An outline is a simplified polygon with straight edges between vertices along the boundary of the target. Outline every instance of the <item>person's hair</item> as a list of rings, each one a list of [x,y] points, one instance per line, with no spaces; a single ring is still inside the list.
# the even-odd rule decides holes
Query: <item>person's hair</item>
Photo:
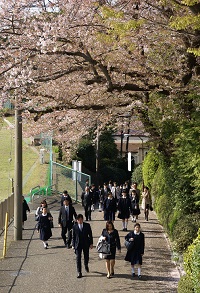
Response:
[[[148,190],[150,189],[146,186],[143,187]]]
[[[63,201],[63,202],[67,201],[70,202],[70,199],[66,197]]]
[[[78,214],[76,219],[78,220],[82,218],[83,220],[83,215],[82,214]]]
[[[134,229],[137,225],[139,228],[141,227],[139,223],[137,223],[134,225]]]
[[[136,190],[131,190],[131,194],[134,193],[136,194]]]
[[[47,206],[47,204],[46,200],[42,200],[41,203],[42,204],[46,204]]]
[[[112,221],[107,221],[106,224],[106,230],[108,230],[108,226],[111,225],[112,225],[112,230],[114,230],[114,225]]]
[[[64,190],[63,193],[64,194],[68,195],[68,191],[66,190]]]

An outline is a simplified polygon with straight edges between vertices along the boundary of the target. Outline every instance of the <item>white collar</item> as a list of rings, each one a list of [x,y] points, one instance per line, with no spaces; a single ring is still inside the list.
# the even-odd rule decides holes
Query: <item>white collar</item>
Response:
[[[134,231],[135,236],[136,235],[140,235],[140,232],[136,233],[136,231]]]

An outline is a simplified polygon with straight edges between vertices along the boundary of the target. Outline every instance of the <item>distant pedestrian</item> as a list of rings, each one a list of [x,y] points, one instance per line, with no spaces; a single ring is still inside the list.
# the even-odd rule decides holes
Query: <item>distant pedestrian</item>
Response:
[[[151,198],[149,189],[146,185],[144,188],[144,191],[142,193],[142,209],[144,210],[145,220],[148,221],[149,219],[149,211],[151,202]]]
[[[131,192],[131,196],[130,198],[131,202],[131,206],[130,210],[131,210],[132,221],[135,222],[136,222],[136,218],[137,219],[139,214],[140,214],[139,204],[139,200],[138,196],[136,192],[136,190],[132,190]]]
[[[111,254],[105,256],[107,273],[107,277],[109,280],[111,276],[114,276],[115,257],[116,253],[116,247],[120,253],[121,251],[121,246],[120,239],[118,231],[114,228],[114,224],[110,221],[109,220],[106,224],[106,228],[102,230],[102,237],[104,237],[103,240],[107,241],[110,245],[110,250]]]
[[[80,214],[77,217],[77,222],[73,227],[72,247],[74,248],[76,256],[77,274],[77,278],[81,278],[82,276],[82,266],[81,261],[82,251],[84,255],[84,263],[86,272],[89,272],[89,265],[88,267],[89,261],[89,249],[93,249],[93,237],[91,227],[89,223],[87,223],[83,222],[83,216],[84,215]]]
[[[23,195],[22,197],[22,229],[24,229],[24,222],[27,221],[27,210],[30,214],[30,209],[28,205],[26,200],[25,199]]]
[[[145,242],[144,239],[144,235],[140,230],[140,224],[138,223],[137,222],[134,226],[134,231],[133,231],[129,233],[125,236],[125,240],[134,242],[134,244],[131,250],[128,250],[126,256],[125,255],[125,260],[130,262],[131,263],[131,267],[132,273],[131,271],[133,278],[135,275],[135,265],[139,266],[138,267],[138,276],[139,280],[141,277],[141,273],[142,257],[144,253]]]
[[[63,206],[61,207],[59,212],[58,223],[62,230],[61,231],[61,236],[63,240],[66,247],[66,248],[70,248],[71,243],[72,239],[72,234],[73,220],[75,220],[77,216],[75,209],[70,202],[69,199],[66,198],[63,203]],[[67,232],[67,236],[66,238],[66,234]]]
[[[104,201],[103,206],[104,216],[104,220],[106,221],[110,221],[114,222],[115,220],[115,215],[117,206],[116,205],[116,201],[111,192],[109,190],[108,195],[108,196]]]
[[[39,216],[41,215],[43,211],[43,207],[46,207],[47,207],[47,211],[48,212],[50,212],[48,207],[47,206],[47,204],[46,200],[42,200],[39,207],[36,209],[35,216],[35,220],[38,221],[39,220]]]
[[[61,206],[63,206],[63,203],[66,198],[69,199],[69,202],[72,203],[72,199],[71,199],[70,195],[69,195],[67,190],[64,190],[61,197]]]
[[[88,186],[86,186],[84,191],[81,196],[82,204],[84,208],[85,212],[85,215],[86,221],[91,220],[91,209],[93,202],[93,194],[90,190],[90,187]]]
[[[131,193],[134,189],[135,190],[139,201],[140,201],[140,189],[138,189],[138,185],[137,182],[133,182],[131,185],[131,187],[129,191],[129,195],[131,195]]]
[[[51,222],[53,219],[52,215],[51,214],[47,212],[47,208],[45,207],[44,206],[42,214],[39,217],[38,225],[37,230],[39,234],[40,231],[40,240],[42,240],[45,249],[49,248],[48,247],[48,240],[52,235],[51,226]]]
[[[128,190],[124,189],[122,191],[122,197],[120,197],[118,204],[118,211],[119,209],[118,218],[120,218],[122,221],[122,225],[123,231],[127,231],[128,221],[128,220],[130,216],[130,212],[131,202],[129,197],[127,197],[127,191]]]
[[[112,194],[116,201],[118,203],[121,193],[120,187],[117,185],[117,182],[114,182],[111,190]]]

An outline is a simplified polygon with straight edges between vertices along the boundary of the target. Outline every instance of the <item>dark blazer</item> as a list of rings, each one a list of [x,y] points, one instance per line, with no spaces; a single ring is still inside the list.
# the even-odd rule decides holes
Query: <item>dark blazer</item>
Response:
[[[81,232],[77,223],[73,226],[72,247],[73,246],[76,251],[79,247],[80,249],[80,237],[82,237],[83,249],[89,249],[89,246],[92,245],[93,245],[93,239],[91,227],[89,223],[87,223],[83,222],[83,228],[82,232]],[[82,235],[79,234],[82,233]]]
[[[27,211],[31,212],[30,211],[30,209],[25,199],[24,198],[22,205],[22,220],[23,222],[27,220]]]
[[[58,220],[58,224],[60,224],[64,227],[66,227],[67,221],[67,217],[65,209],[65,206],[64,205],[60,208]],[[74,207],[70,204],[69,205],[69,218],[68,222],[72,224],[74,218],[75,220],[77,216],[77,214]]]
[[[85,193],[87,192],[82,192],[81,198],[82,202],[82,204],[84,207],[91,206],[93,202],[93,194],[90,190],[88,194]]]

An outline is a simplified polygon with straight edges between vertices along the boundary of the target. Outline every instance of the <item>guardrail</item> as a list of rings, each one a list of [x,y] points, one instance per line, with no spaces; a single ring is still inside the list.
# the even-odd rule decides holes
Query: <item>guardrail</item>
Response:
[[[56,187],[56,184],[52,184],[54,185],[47,186],[45,192],[46,198],[49,194],[49,190],[50,191],[50,195],[51,195],[57,192],[55,188],[53,191],[53,187]]]
[[[1,234],[4,228],[5,222],[5,218],[7,212],[8,214],[8,223],[13,218],[14,214],[14,194],[12,194],[6,199],[0,202],[0,234]]]
[[[39,195],[40,198],[41,193],[41,189],[39,185],[34,187],[30,190],[30,199],[32,203],[34,199],[35,194],[36,195]]]

